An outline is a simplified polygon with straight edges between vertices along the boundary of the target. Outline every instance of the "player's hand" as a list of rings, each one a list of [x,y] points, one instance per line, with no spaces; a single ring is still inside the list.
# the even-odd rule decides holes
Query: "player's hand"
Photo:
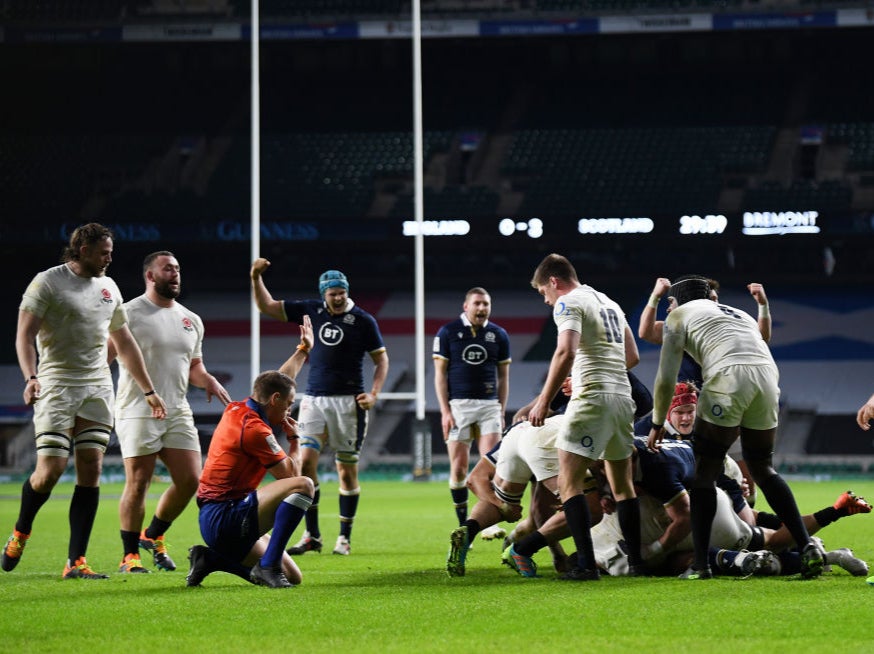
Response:
[[[31,406],[40,398],[41,392],[41,386],[38,379],[30,379],[26,384],[23,394],[24,401],[27,406]]]
[[[455,422],[451,412],[446,412],[441,414],[441,424],[443,435],[444,441],[448,441],[450,431],[456,427]]]
[[[654,428],[651,429],[647,439],[647,447],[650,452],[659,452],[661,448],[661,444],[665,435],[664,426],[658,429]]]
[[[308,353],[312,349],[314,344],[314,335],[310,316],[305,314],[303,317],[302,323],[300,326],[300,342],[305,348]]]
[[[271,265],[270,261],[264,258],[257,258],[253,263],[250,271],[250,275],[252,279],[256,279],[258,277]]]
[[[288,439],[292,447],[296,447],[296,444],[299,437],[298,428],[298,423],[289,415],[286,416],[280,426]]]
[[[616,509],[616,503],[613,497],[606,495],[600,498],[600,502],[603,513],[607,515],[610,515],[614,513]]]
[[[768,301],[763,285],[759,283],[751,283],[746,286],[750,293],[759,305],[764,305],[768,304]]]
[[[537,427],[542,426],[548,414],[548,406],[539,397],[538,399],[528,412],[528,419],[531,425]]]
[[[857,415],[857,423],[862,430],[867,431],[871,428],[869,423],[874,417],[874,395],[858,410]]]
[[[662,299],[669,290],[671,286],[671,283],[669,279],[660,277],[656,281],[653,289],[652,294]]]
[[[226,406],[231,401],[231,397],[225,388],[213,377],[211,377],[205,388],[208,403],[211,403],[211,401],[214,396],[218,398],[221,403]]]
[[[368,410],[374,407],[376,402],[376,396],[372,393],[366,392],[357,395],[355,399],[359,407],[364,410]]]
[[[157,392],[146,397],[147,402],[151,408],[152,412],[152,417],[161,420],[165,419],[167,411],[165,403]]]
[[[565,396],[570,397],[572,394],[572,377],[568,376],[563,382],[561,387],[561,391]]]

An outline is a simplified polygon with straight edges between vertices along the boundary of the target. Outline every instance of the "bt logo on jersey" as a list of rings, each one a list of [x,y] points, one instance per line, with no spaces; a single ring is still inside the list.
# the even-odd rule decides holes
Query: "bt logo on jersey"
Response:
[[[343,340],[344,333],[341,329],[330,323],[327,323],[322,325],[319,331],[319,339],[324,345],[333,346],[338,344]]]
[[[476,344],[474,345],[470,345],[463,350],[462,355],[462,359],[467,363],[471,365],[480,365],[488,359],[488,352],[480,345]]]

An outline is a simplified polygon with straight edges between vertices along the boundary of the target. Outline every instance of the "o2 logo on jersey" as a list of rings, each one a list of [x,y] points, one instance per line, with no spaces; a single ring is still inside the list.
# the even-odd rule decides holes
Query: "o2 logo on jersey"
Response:
[[[563,301],[559,300],[554,307],[554,315],[557,316],[563,315],[567,309],[566,305]]]
[[[488,358],[488,354],[485,348],[478,344],[473,344],[466,347],[462,352],[461,357],[464,362],[471,365],[480,365],[486,362]]]
[[[343,340],[344,334],[343,330],[336,326],[330,323],[324,323],[319,330],[319,340],[324,344],[328,346],[336,346]]]

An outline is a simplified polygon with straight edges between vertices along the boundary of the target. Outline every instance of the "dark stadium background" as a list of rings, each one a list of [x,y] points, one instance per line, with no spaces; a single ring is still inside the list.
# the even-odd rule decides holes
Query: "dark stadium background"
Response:
[[[425,219],[468,222],[468,234],[425,238],[426,292],[464,292],[472,276],[492,291],[526,291],[531,271],[544,254],[557,250],[574,260],[586,281],[628,301],[644,299],[656,277],[700,271],[735,289],[757,279],[772,293],[840,299],[873,305],[874,245],[874,27],[809,27],[793,18],[791,28],[621,34],[426,38],[423,42],[424,121],[426,158]],[[128,298],[139,292],[139,263],[150,250],[171,248],[183,262],[186,288],[194,293],[225,293],[231,301],[247,301],[249,262],[249,42],[245,39],[167,40],[168,26],[248,25],[247,2],[217,2],[223,11],[209,13],[204,2],[32,3],[0,0],[3,36],[0,46],[0,252],[10,273],[1,293],[0,364],[15,366],[14,336],[18,300],[31,275],[55,262],[71,227],[94,219],[116,229],[116,260],[109,271]],[[261,42],[262,254],[275,262],[270,273],[277,289],[310,290],[314,276],[328,266],[342,267],[360,292],[386,294],[413,290],[413,238],[403,235],[403,221],[412,219],[412,44],[401,38],[271,38]],[[677,12],[820,12],[865,3],[787,2],[483,2],[424,2],[430,20],[595,19],[600,15],[673,15]],[[405,2],[261,2],[264,25],[312,25],[314,36],[324,36],[331,21],[381,20],[388,26],[408,16]],[[744,212],[816,212],[820,233],[746,237],[741,231]],[[579,234],[580,219],[648,218],[653,226],[651,233]],[[124,43],[115,36],[131,24],[153,30],[156,39]],[[725,223],[723,233],[679,234],[682,217],[697,226]],[[518,229],[505,237],[498,227],[508,217]],[[859,389],[858,405],[874,390],[871,383]],[[853,451],[849,435],[835,451]]]

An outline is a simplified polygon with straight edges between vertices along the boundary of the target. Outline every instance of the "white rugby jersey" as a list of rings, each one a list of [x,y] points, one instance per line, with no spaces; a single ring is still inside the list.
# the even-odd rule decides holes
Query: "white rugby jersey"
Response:
[[[604,294],[587,285],[581,285],[558,299],[554,307],[553,317],[558,331],[573,330],[580,334],[580,341],[572,369],[572,384],[575,396],[584,386],[612,392],[630,392],[630,384],[627,378],[624,339],[627,323],[620,306]]]
[[[146,366],[156,390],[166,404],[168,413],[192,413],[187,398],[191,360],[202,358],[203,324],[198,315],[176,302],[169,308],[160,307],[147,298],[144,294],[125,304],[130,329],[142,351]],[[119,359],[120,374],[116,402],[116,418],[152,417],[151,409],[141,390]]]
[[[109,333],[123,327],[127,320],[120,291],[112,279],[105,276],[87,278],[76,275],[67,264],[60,264],[37,274],[24,292],[19,308],[40,318],[42,322],[36,340],[38,356],[38,376],[42,386],[54,383],[71,386],[112,384],[107,358],[107,342]]]
[[[757,321],[744,311],[706,299],[701,299],[688,302],[670,312],[665,322],[665,334],[678,335],[683,347],[701,366],[704,380],[723,367],[738,364],[761,365],[773,363],[772,355],[759,330]]]
[[[683,350],[689,353],[701,366],[704,385],[716,373],[727,366],[736,365],[775,365],[772,355],[759,330],[757,321],[742,310],[707,299],[700,299],[685,303],[670,312],[664,324],[663,341],[659,368],[654,387],[654,419],[664,419],[663,409],[670,404]]]

